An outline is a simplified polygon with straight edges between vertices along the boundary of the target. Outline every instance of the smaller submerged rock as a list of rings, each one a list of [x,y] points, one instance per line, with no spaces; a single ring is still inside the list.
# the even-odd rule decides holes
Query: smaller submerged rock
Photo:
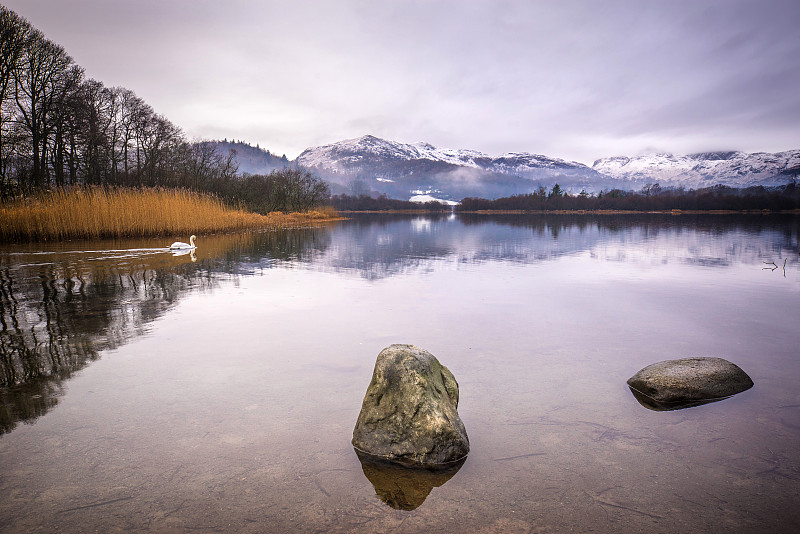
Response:
[[[712,357],[694,357],[660,362],[645,367],[629,379],[627,383],[637,400],[646,407],[655,410],[675,410],[721,400],[751,388],[754,382],[740,367],[724,359]]]
[[[368,387],[353,434],[352,444],[357,451],[388,461],[407,465],[431,468],[454,463],[466,457],[469,451],[469,443],[465,428],[457,412],[459,396],[458,385],[452,373],[430,353],[416,346],[395,344],[383,349],[378,356],[371,381]]]

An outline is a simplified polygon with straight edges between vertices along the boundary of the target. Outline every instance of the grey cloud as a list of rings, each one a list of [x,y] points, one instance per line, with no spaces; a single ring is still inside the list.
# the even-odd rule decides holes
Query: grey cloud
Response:
[[[800,40],[795,36],[800,18],[800,5],[795,1],[626,0],[541,2],[523,1],[261,1],[199,2],[195,1],[13,0],[4,2],[69,50],[91,75],[109,84],[129,86],[193,136],[234,136],[294,157],[306,146],[371,133],[406,142],[423,141],[456,148],[471,148],[495,154],[508,151],[531,151],[584,162],[613,153],[635,153],[653,145],[680,153],[720,142],[736,145],[718,148],[781,150],[795,148],[800,135]]]

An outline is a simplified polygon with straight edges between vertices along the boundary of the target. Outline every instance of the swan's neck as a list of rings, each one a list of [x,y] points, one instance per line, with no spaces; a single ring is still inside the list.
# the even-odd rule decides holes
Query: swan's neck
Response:
[[[190,239],[190,246],[194,247],[195,245],[195,236],[191,236]]]

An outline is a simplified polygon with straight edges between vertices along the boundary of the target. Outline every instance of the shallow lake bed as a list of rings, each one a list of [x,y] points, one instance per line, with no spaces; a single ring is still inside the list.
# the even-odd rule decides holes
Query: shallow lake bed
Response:
[[[800,483],[800,399],[798,218],[777,216],[451,217],[358,216],[335,227],[216,237],[199,241],[196,260],[147,252],[118,256],[102,251],[89,259],[62,246],[50,251],[27,246],[0,251],[4,313],[3,356],[7,369],[28,349],[20,375],[28,385],[4,387],[0,521],[2,531],[84,531],[385,532],[561,532],[567,530],[609,532],[793,532],[800,520],[796,504]],[[349,442],[378,351],[393,343],[411,343],[427,349],[452,371],[460,386],[460,411],[472,449],[464,465],[410,510],[395,509],[380,499]],[[720,356],[736,363],[752,377],[755,387],[724,401],[684,410],[657,413],[640,406],[625,383],[638,369],[657,361],[691,356]],[[105,250],[148,250],[158,242],[117,243]],[[786,269],[766,270],[764,262],[785,260]]]

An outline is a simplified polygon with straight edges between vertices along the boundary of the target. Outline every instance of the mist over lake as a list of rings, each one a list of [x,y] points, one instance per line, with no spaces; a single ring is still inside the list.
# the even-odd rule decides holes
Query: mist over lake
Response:
[[[794,532],[800,520],[796,502],[800,486],[800,375],[798,319],[800,312],[800,217],[773,215],[436,216],[359,215],[331,227],[199,236],[195,253],[176,255],[165,251],[164,239],[5,245],[0,250],[0,477],[0,531],[43,531],[424,532]],[[469,434],[471,450],[464,464],[443,475],[419,476],[362,463],[349,442],[378,352],[392,343],[411,343],[429,351],[451,370],[461,388],[458,411]],[[652,411],[636,401],[625,381],[649,363],[694,356],[722,357],[740,366],[754,380],[753,388],[715,403],[674,411]]]

